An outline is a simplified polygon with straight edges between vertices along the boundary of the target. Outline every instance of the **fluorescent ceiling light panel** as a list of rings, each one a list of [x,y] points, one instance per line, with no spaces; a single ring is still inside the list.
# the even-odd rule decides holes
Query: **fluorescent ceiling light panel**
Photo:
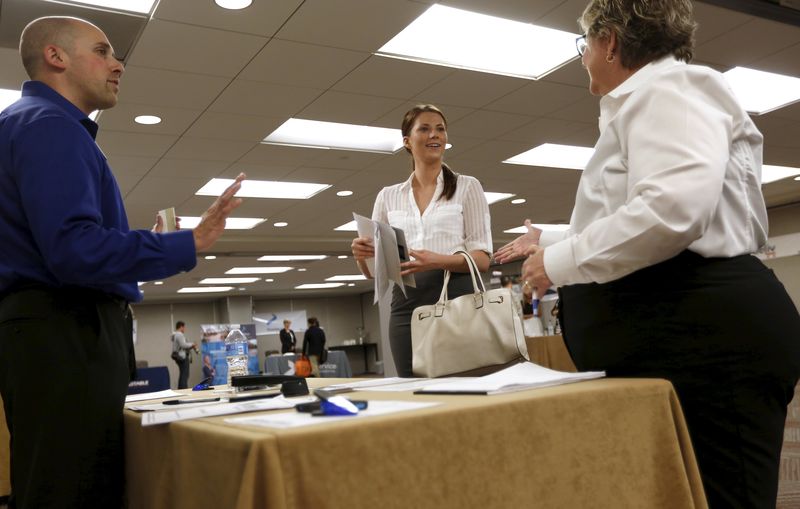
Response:
[[[569,229],[569,224],[533,224],[534,227],[540,229],[544,231],[565,231]],[[504,233],[519,234],[523,234],[528,232],[527,228],[523,225],[524,226],[517,227],[510,229],[504,230]]]
[[[177,293],[213,293],[224,292],[232,290],[234,288],[231,286],[223,286],[217,287],[209,286],[207,287],[186,287],[179,289]]]
[[[356,222],[357,221],[353,220],[340,226],[333,229],[336,231],[357,231],[357,227]]]
[[[503,161],[503,163],[536,166],[562,168],[583,170],[594,152],[594,148],[546,143]]]
[[[327,255],[266,255],[258,258],[258,261],[298,261],[321,260],[327,258]]]
[[[342,287],[346,283],[316,283],[314,284],[302,284],[295,287],[295,289],[324,289]]]
[[[221,277],[217,278],[211,277],[213,278],[205,278],[199,281],[199,284],[214,284],[218,285],[235,284],[241,284],[252,283],[260,280],[260,277],[227,277],[229,278]]]
[[[762,165],[762,185],[794,176],[800,175],[800,168],[770,165]]]
[[[255,218],[233,217],[227,217],[225,224],[225,230],[240,230],[251,229],[264,222],[267,218]],[[191,229],[197,227],[202,217],[192,216],[180,216],[180,229]]]
[[[54,3],[58,3],[102,8],[117,11],[122,11],[146,14],[150,12],[156,0],[66,0],[47,0]]]
[[[367,279],[364,275],[359,274],[357,275],[337,275],[324,279],[327,281],[358,281]]]
[[[497,202],[507,199],[515,195],[511,193],[488,192],[484,191],[485,196],[488,204],[490,205]]]
[[[345,150],[371,152],[391,154],[403,147],[401,130],[395,129],[291,118],[262,140],[265,144],[285,145],[312,148]]]
[[[272,198],[295,199],[308,199],[331,186],[326,184],[306,183],[272,181],[244,180],[239,191],[235,196],[245,198]],[[196,195],[207,196],[219,196],[235,181],[232,179],[213,178],[196,193]]]
[[[754,114],[762,114],[785,106],[800,100],[800,78],[772,73],[741,67],[736,67],[724,73],[726,79],[746,110]]]
[[[289,272],[287,271],[293,270],[293,267],[234,267],[225,272],[225,274],[233,275],[252,274],[271,274]]]
[[[578,57],[575,47],[577,34],[435,4],[377,51],[377,55],[522,78],[537,79]]]

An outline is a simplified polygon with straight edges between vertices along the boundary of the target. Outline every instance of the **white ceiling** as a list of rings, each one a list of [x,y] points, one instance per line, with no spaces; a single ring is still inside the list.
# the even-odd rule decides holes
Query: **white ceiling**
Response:
[[[422,0],[256,0],[250,8],[238,12],[221,9],[211,0],[161,0],[151,19],[99,12],[37,0],[0,0],[0,88],[18,88],[25,78],[15,47],[22,26],[37,16],[59,14],[79,15],[101,26],[126,64],[118,106],[101,114],[98,142],[108,157],[122,190],[132,228],[150,228],[157,210],[174,206],[179,215],[199,216],[213,200],[193,194],[212,177],[232,178],[242,170],[254,179],[325,183],[333,186],[309,200],[248,199],[234,215],[270,219],[251,231],[228,231],[211,251],[219,257],[211,262],[199,257],[196,270],[166,280],[163,285],[144,284],[145,302],[217,298],[221,295],[183,296],[175,293],[179,287],[194,286],[202,277],[219,277],[232,266],[277,265],[254,260],[263,254],[329,254],[327,260],[294,264],[307,270],[274,275],[275,282],[241,285],[246,290],[231,293],[262,298],[310,295],[294,289],[297,284],[322,282],[327,276],[358,273],[353,260],[335,257],[348,254],[353,233],[332,230],[352,219],[352,211],[369,216],[379,188],[406,179],[411,165],[405,151],[392,155],[270,146],[258,142],[290,117],[398,128],[403,113],[419,101],[440,105],[448,117],[451,143],[446,159],[456,171],[478,177],[487,191],[514,193],[528,202],[514,206],[507,200],[490,206],[496,247],[514,237],[501,232],[521,224],[526,216],[537,222],[568,221],[580,172],[510,165],[499,162],[543,142],[592,146],[597,136],[597,99],[588,94],[586,74],[577,59],[541,80],[532,81],[372,56],[377,50],[434,2]],[[704,3],[694,4],[699,25],[696,61],[723,71],[737,65],[800,76],[800,27],[750,16]],[[575,32],[585,0],[448,0],[444,4]],[[765,136],[765,163],[800,167],[800,102],[754,119]],[[769,207],[800,201],[800,183],[790,179],[764,186]],[[315,295],[353,294],[371,290],[371,282],[358,282],[355,287],[311,292]],[[133,123],[134,115],[159,115],[164,121],[152,127]],[[339,190],[353,190],[352,197],[336,197]],[[273,228],[275,221],[288,221],[289,227]],[[431,33],[430,44],[435,47],[437,34]]]

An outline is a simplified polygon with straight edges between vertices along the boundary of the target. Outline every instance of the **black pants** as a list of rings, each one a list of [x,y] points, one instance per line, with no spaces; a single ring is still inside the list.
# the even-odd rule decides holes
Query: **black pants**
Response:
[[[389,340],[395,366],[399,377],[413,377],[412,362],[412,346],[410,320],[414,309],[419,306],[437,303],[441,293],[444,279],[444,271],[439,270],[415,273],[416,288],[406,287],[407,298],[396,284],[393,289],[389,327]],[[448,300],[473,292],[472,280],[469,273],[451,273],[448,289]]]
[[[177,389],[184,389],[188,388],[188,381],[190,368],[190,364],[189,351],[185,352],[186,357],[183,359],[179,359],[175,361],[179,369],[179,375]]]
[[[34,287],[11,293],[0,300],[0,387],[11,437],[11,508],[51,508],[122,507],[124,492],[124,451],[122,409],[133,369],[132,328],[127,303],[97,291],[77,288],[50,289],[43,287]]]
[[[800,316],[779,280],[759,260],[751,256],[709,260],[687,251],[677,257],[607,284],[572,285],[561,289],[560,313],[565,341],[579,370],[604,370],[613,377],[655,377],[669,379],[677,391],[686,419],[710,508],[774,508],[776,503],[779,463],[787,405],[792,399],[800,371]]]

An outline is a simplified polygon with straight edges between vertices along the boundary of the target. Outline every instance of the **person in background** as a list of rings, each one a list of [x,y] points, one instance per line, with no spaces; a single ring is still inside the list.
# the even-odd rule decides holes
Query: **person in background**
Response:
[[[213,382],[213,378],[215,377],[216,371],[214,367],[212,366],[211,361],[210,355],[207,354],[203,356],[203,376],[204,380],[208,380],[209,384]]]
[[[578,370],[605,370],[609,376],[666,378],[674,384],[684,412],[710,508],[775,508],[786,410],[800,375],[800,315],[776,276],[753,255],[767,240],[767,213],[760,186],[763,138],[719,72],[692,64],[695,24],[690,0],[592,0],[578,20],[585,34],[577,40],[578,52],[589,76],[589,90],[600,99],[600,136],[580,180],[568,233],[542,232],[529,226],[529,232],[500,249],[495,257],[501,262],[526,254],[522,277],[541,293],[552,285],[560,286],[560,318],[564,338]]]
[[[283,321],[284,328],[280,330],[281,352],[282,354],[289,353],[294,353],[296,346],[296,337],[294,331],[290,327],[292,322],[288,319]]]
[[[443,113],[434,105],[417,105],[405,114],[401,127],[404,148],[412,155],[412,173],[405,182],[383,188],[376,198],[372,215],[373,219],[403,230],[412,260],[401,264],[401,274],[415,274],[416,288],[406,287],[406,295],[395,285],[393,289],[389,330],[389,338],[392,356],[399,377],[413,377],[410,318],[415,307],[436,303],[441,293],[445,270],[453,271],[448,287],[448,297],[452,298],[471,293],[473,289],[466,260],[455,252],[463,249],[471,254],[481,272],[488,271],[492,249],[492,241],[489,208],[481,185],[476,178],[454,173],[442,160],[448,140],[447,122]],[[360,237],[352,241],[351,248],[358,267],[365,276],[372,277],[366,261],[375,255],[373,239]]]
[[[136,282],[160,279],[194,268],[198,253],[211,247],[223,232],[226,218],[242,201],[235,197],[244,174],[209,207],[196,229],[159,234],[163,226],[159,218],[153,230],[130,230],[119,188],[103,153],[94,141],[99,126],[88,117],[91,112],[115,106],[124,69],[104,33],[98,27],[78,18],[50,17],[33,20],[22,32],[20,43],[21,60],[31,80],[23,84],[21,98],[0,113],[0,279],[0,388],[11,438],[11,508],[122,507],[124,489],[123,426],[122,409],[135,364],[129,303],[143,299]]]
[[[191,360],[190,353],[191,350],[198,352],[196,344],[185,339],[185,323],[179,320],[176,324],[176,329],[172,336],[172,346],[173,358],[178,366],[179,370],[178,389],[184,389],[188,388],[188,380]]]
[[[304,338],[302,348],[302,353],[310,358],[312,369],[312,376],[319,376],[319,365],[325,363],[327,356],[327,350],[325,349],[326,337],[324,332],[320,327],[317,317],[309,317],[307,320],[308,326],[304,334]]]

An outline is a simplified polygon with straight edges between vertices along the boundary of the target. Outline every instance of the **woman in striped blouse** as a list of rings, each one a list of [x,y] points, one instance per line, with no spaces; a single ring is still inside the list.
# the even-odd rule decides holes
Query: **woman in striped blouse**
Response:
[[[462,256],[453,253],[458,250],[466,250],[473,256],[481,272],[488,270],[492,248],[490,216],[487,202],[480,183],[475,178],[454,173],[442,160],[448,139],[446,118],[443,113],[433,105],[417,105],[405,114],[401,128],[405,150],[412,154],[413,163],[411,176],[404,182],[383,188],[376,198],[372,218],[403,230],[412,260],[401,264],[402,275],[415,274],[416,288],[406,287],[406,296],[397,287],[393,288],[389,333],[390,346],[399,377],[413,377],[410,318],[414,308],[436,302],[442,289],[444,269],[452,272],[447,294],[451,298],[473,292],[466,262]],[[368,277],[372,277],[366,263],[366,259],[374,257],[374,246],[371,238],[357,238],[351,243],[352,251],[361,272]]]

